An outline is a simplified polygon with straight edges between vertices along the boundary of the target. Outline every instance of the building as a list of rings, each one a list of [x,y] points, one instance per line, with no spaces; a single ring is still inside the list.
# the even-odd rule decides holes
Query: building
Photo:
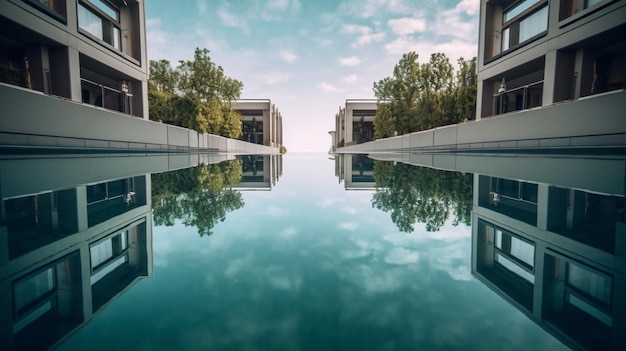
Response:
[[[145,4],[143,0],[0,0],[0,148],[9,150],[40,149],[106,151],[113,149],[119,151],[211,151],[278,154],[281,142],[282,119],[273,106],[258,108],[269,111],[263,120],[263,130],[256,130],[250,139],[258,137],[256,146],[175,126],[149,121],[147,85],[149,60],[146,53]]]
[[[544,329],[573,349],[587,350],[623,350],[626,346],[626,297],[626,264],[626,229],[624,213],[624,160],[600,160],[596,159],[578,160],[553,159],[549,161],[577,174],[587,174],[593,168],[594,177],[557,178],[536,168],[530,179],[504,177],[500,175],[474,174],[474,200],[472,224],[472,272],[474,276]],[[499,173],[514,173],[501,167]]]
[[[626,87],[626,1],[591,0],[482,0],[480,6],[480,28],[479,35],[477,120],[522,110],[529,110],[561,103],[591,99],[598,95],[620,91]],[[595,112],[590,103],[579,104],[578,113],[590,116]],[[609,104],[624,98],[622,94],[615,94],[607,99]]]
[[[346,190],[376,190],[376,182],[374,178],[374,160],[365,154],[357,154],[353,155],[349,154],[336,155],[334,159],[335,163],[335,174],[339,181],[339,184],[343,182]]]
[[[242,177],[240,182],[232,187],[233,188],[241,191],[254,190],[271,190],[276,184],[282,175],[282,168],[283,164],[282,155],[238,155],[237,159],[241,161],[242,167]]]
[[[364,143],[370,141],[374,140],[373,125],[373,121],[376,114],[377,106],[377,100],[367,99],[347,99],[344,107],[340,107],[338,112],[335,117],[335,148]]]
[[[123,113],[129,116],[148,119],[147,88],[148,60],[146,54],[144,0],[62,0],[48,1],[26,0],[8,0],[0,3],[0,58],[1,82],[8,83],[41,92],[48,95]]]
[[[275,106],[269,99],[244,99],[231,102],[231,106],[242,115],[242,135],[240,139],[247,142],[273,147],[280,147],[282,144],[282,115]]]
[[[38,159],[4,160],[0,162],[0,191],[1,199],[0,224],[0,339],[3,350],[27,350],[52,348],[76,330],[89,322],[94,315],[140,280],[151,276],[153,271],[151,193],[150,174],[134,174],[119,170],[121,165],[137,167],[126,160],[118,161],[99,157],[85,162],[81,159]],[[107,175],[115,175],[113,179],[107,179]]]

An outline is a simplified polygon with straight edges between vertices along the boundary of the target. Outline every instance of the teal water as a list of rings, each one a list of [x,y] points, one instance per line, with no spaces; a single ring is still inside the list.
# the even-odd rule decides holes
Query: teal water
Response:
[[[471,275],[471,229],[466,225],[453,226],[449,219],[438,232],[426,232],[424,224],[416,224],[414,233],[401,233],[388,214],[371,207],[373,190],[347,191],[334,174],[335,163],[324,155],[286,155],[284,159],[283,175],[272,191],[241,191],[245,207],[227,214],[226,220],[215,225],[212,236],[200,237],[196,229],[177,222],[172,226],[155,226],[153,230],[154,274],[138,283],[114,301],[62,345],[59,350],[165,349],[260,350],[399,350],[419,349],[434,350],[500,349],[524,350],[533,344],[535,349],[556,350],[564,346]]]
[[[624,217],[624,161],[621,157],[574,159],[570,157],[515,157],[452,155],[378,155],[379,161],[363,155],[331,158],[323,154],[290,154],[280,156],[247,156],[218,163],[222,156],[172,155],[50,158],[0,161],[4,228],[0,266],[2,349],[119,350],[495,350],[622,349],[624,341],[626,269],[620,260]]]

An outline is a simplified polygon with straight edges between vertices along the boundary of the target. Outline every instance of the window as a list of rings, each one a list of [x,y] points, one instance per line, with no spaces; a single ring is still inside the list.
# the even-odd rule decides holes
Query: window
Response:
[[[119,11],[111,5],[103,1],[93,0],[93,2],[80,2],[78,5],[78,22],[79,28],[87,32],[96,38],[107,43],[117,50],[121,50],[121,35],[119,17]]]
[[[66,0],[23,0],[26,2],[51,16],[52,17],[65,24],[66,22]]]
[[[501,49],[504,51],[511,49],[529,40],[547,30],[548,26],[548,5],[542,6],[547,1],[533,0],[525,0],[507,10],[503,14],[502,37]]]
[[[128,257],[126,253],[128,248],[128,230],[124,230],[118,234],[101,241],[90,247],[91,267],[92,275],[90,280],[92,285],[128,261]]]
[[[25,280],[18,282],[15,286],[15,308],[19,311],[23,309],[51,291],[55,288],[55,277],[53,268],[49,268]]]

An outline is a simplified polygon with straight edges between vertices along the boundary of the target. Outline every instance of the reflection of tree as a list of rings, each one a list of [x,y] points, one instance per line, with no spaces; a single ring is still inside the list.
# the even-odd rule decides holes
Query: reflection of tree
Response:
[[[240,192],[234,190],[229,187],[240,182],[242,175],[241,163],[237,160],[231,160],[222,163],[209,165],[203,164],[199,166],[170,172],[152,175],[152,203],[154,224],[170,226],[174,225],[176,219],[181,219],[186,226],[194,226],[198,228],[200,236],[207,236],[212,234],[211,229],[220,221],[224,221],[227,213],[243,207],[244,203]]]
[[[394,165],[392,162],[374,161],[374,177],[377,189],[372,198],[372,207],[391,213],[392,220],[402,232],[412,232],[414,222],[426,223],[426,231],[437,231],[451,215],[454,215],[453,226],[462,223],[469,225],[471,221],[472,197],[472,175],[401,164]]]

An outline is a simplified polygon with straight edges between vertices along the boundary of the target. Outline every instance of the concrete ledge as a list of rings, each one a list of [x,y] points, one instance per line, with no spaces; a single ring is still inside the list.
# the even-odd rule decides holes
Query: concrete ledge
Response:
[[[100,152],[105,151],[158,152],[213,151],[226,152],[239,152],[265,154],[279,154],[279,148],[259,145],[207,134],[200,134],[192,130],[156,122],[97,107],[46,95],[42,93],[6,84],[0,82],[0,148],[25,150],[32,149],[53,149],[59,152]]]
[[[621,90],[588,97],[574,101],[482,119],[482,120],[453,125],[370,142],[336,149],[336,153],[371,152],[392,152],[396,151],[413,152],[446,152],[516,150],[543,150],[559,148],[626,148],[626,122],[623,115],[626,110],[626,90]],[[405,138],[409,140],[407,149]]]

